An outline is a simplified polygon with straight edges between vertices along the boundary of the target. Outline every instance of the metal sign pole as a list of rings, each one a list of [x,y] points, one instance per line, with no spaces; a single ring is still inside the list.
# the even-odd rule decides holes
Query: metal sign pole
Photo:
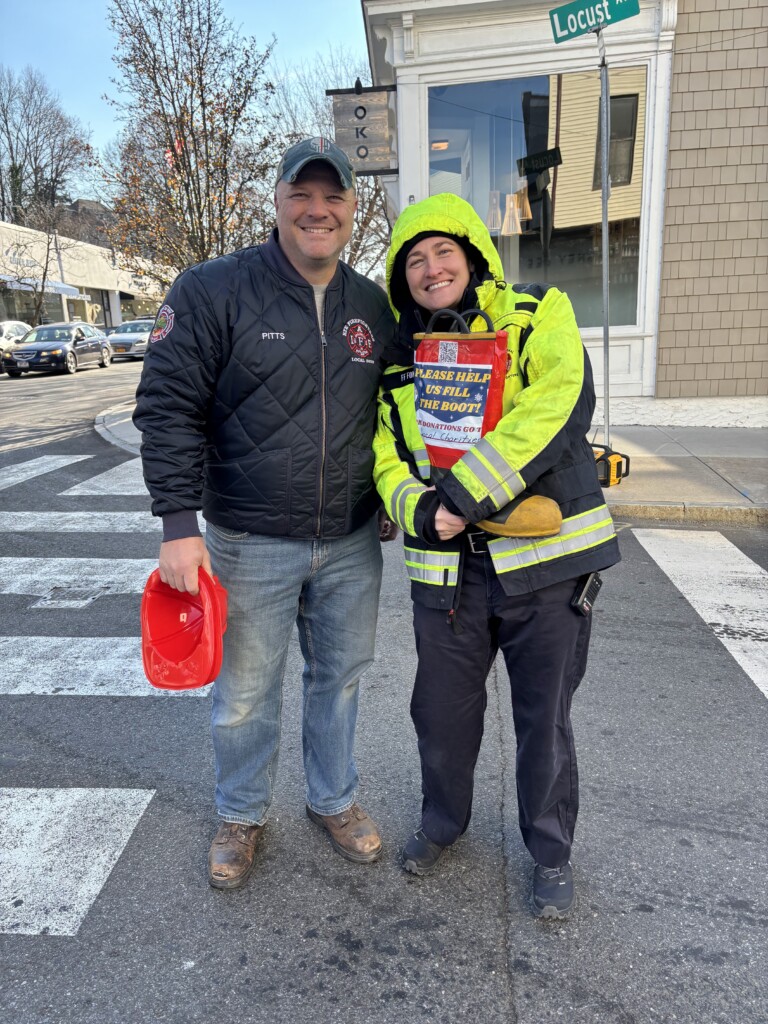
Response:
[[[604,445],[610,448],[609,403],[609,235],[608,204],[610,193],[609,156],[610,150],[610,97],[605,45],[602,33],[602,27],[598,26],[593,30],[597,38],[600,58],[601,98],[601,177],[602,203],[602,279],[603,313],[604,381]]]

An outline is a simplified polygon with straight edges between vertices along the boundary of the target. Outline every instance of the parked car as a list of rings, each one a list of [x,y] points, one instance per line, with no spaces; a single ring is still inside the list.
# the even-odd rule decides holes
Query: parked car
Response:
[[[2,358],[5,351],[9,351],[31,330],[31,326],[23,322],[8,320],[6,321],[0,321],[0,372],[2,372]]]
[[[19,377],[25,372],[54,370],[74,374],[81,366],[96,365],[107,368],[112,360],[112,349],[108,338],[100,331],[88,324],[81,322],[67,323],[54,323],[34,328],[24,336],[22,343],[7,351],[3,350],[2,365],[10,377]]]
[[[12,343],[17,342],[31,329],[31,325],[23,322],[12,320],[0,321],[0,343],[4,348],[7,343]]]
[[[143,318],[138,318],[119,325],[111,330],[109,338],[115,358],[143,358],[147,348],[149,336],[153,327],[154,320]]]

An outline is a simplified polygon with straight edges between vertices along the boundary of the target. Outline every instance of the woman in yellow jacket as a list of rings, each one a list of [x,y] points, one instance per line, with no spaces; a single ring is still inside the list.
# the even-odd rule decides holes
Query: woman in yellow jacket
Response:
[[[395,224],[386,270],[389,299],[399,323],[403,364],[387,369],[380,395],[374,478],[388,513],[404,531],[406,562],[411,580],[418,665],[411,706],[421,759],[423,804],[420,828],[407,840],[400,859],[405,869],[419,875],[431,872],[445,848],[465,832],[470,820],[475,766],[482,737],[487,675],[500,649],[510,677],[517,746],[517,785],[521,834],[535,862],[533,877],[533,912],[546,917],[565,917],[574,899],[570,856],[578,805],[576,758],[570,718],[571,700],[586,668],[591,619],[571,606],[572,599],[591,574],[620,560],[614,527],[598,481],[592,449],[586,438],[594,408],[594,389],[589,361],[567,295],[544,285],[513,285],[504,281],[501,262],[487,230],[471,206],[455,195],[436,195],[405,209]],[[443,309],[484,311],[496,328],[509,332],[502,418],[448,470],[434,471],[417,424],[413,336],[424,331],[433,312]],[[487,331],[485,318],[469,312],[470,330]]]

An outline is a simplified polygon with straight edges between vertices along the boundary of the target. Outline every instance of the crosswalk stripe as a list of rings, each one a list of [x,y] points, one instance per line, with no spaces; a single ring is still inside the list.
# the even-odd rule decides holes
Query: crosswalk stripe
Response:
[[[53,588],[72,589],[113,594],[142,593],[148,576],[157,565],[156,559],[74,558],[58,558],[13,557],[0,559],[0,594],[17,594],[43,597],[48,595]]]
[[[58,533],[105,533],[109,534],[126,533],[152,533],[161,529],[162,520],[148,512],[83,512],[54,513],[46,512],[0,512],[0,527],[4,533],[27,533],[36,532],[53,534]],[[201,533],[205,533],[205,522],[199,513],[198,522]]]
[[[46,474],[83,460],[93,457],[89,455],[75,455],[71,456],[43,456],[17,464],[4,467],[2,471],[2,478],[0,482],[0,490],[4,490],[41,475]]]
[[[193,696],[204,697],[210,694],[210,688],[175,691],[161,690],[151,686],[144,675],[139,637],[41,637],[9,636],[0,638],[0,660],[3,666],[0,676],[0,695],[145,697],[158,696]]]
[[[645,529],[634,529],[633,533],[667,576],[706,623],[763,694],[768,698],[768,633],[765,610],[768,605],[768,573],[719,533],[708,531],[684,531]]]
[[[86,480],[60,493],[64,496],[103,495],[146,496],[148,493],[143,479],[141,459],[137,458],[123,463],[113,468]]]
[[[3,822],[3,869],[0,873],[0,933],[22,935],[75,935],[94,901],[103,887],[155,791],[134,789],[20,789],[0,789],[0,818]]]
[[[0,512],[0,525],[4,533],[23,533],[38,532],[51,534],[62,533],[138,533],[153,532],[161,528],[161,520],[147,511],[114,513],[104,512],[68,512],[64,515],[60,512]]]

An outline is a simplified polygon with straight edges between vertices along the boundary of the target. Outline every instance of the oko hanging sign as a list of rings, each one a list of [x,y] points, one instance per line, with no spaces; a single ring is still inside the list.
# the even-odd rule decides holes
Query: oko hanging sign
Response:
[[[345,151],[357,175],[397,173],[394,148],[395,130],[393,105],[390,98],[394,92],[394,86],[343,90],[328,90],[326,94],[332,96],[335,133],[335,143]]]

